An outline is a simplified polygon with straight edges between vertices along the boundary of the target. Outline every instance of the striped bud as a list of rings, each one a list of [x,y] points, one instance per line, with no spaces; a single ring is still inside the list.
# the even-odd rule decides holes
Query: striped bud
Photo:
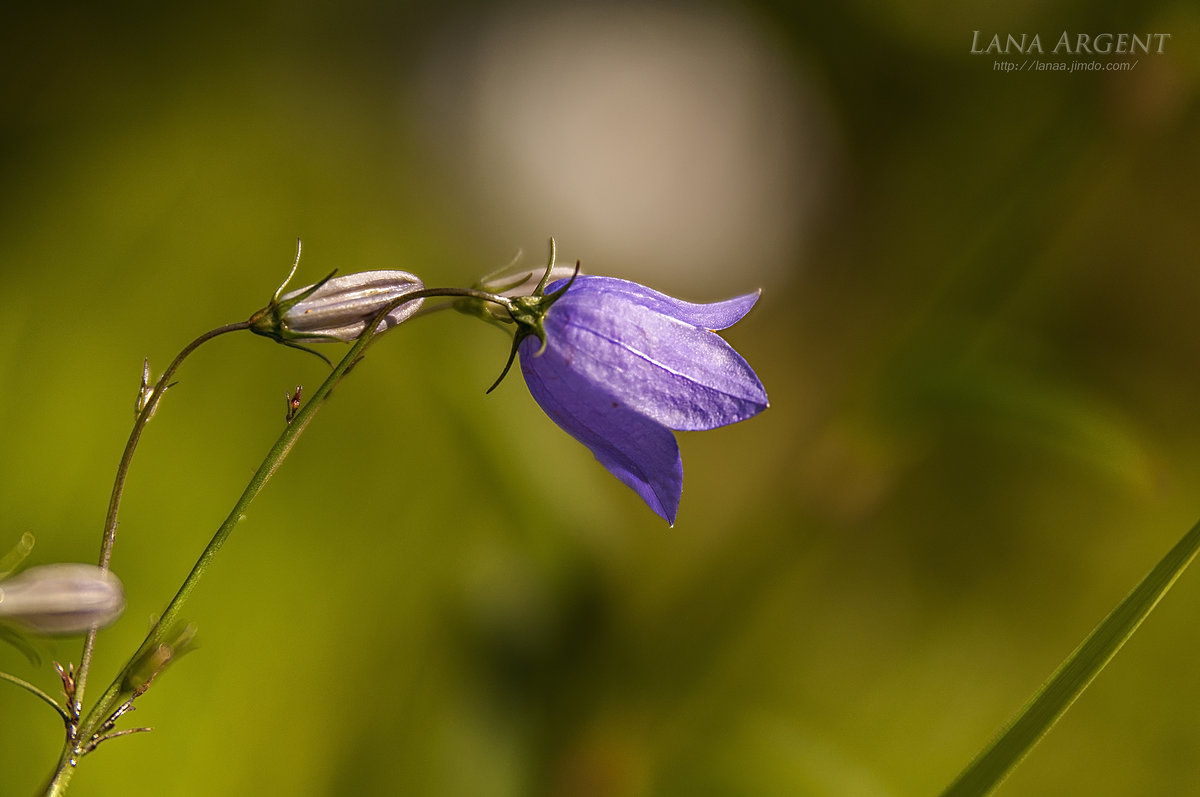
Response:
[[[411,273],[398,270],[375,270],[330,277],[319,283],[278,296],[270,305],[254,314],[251,318],[251,331],[285,342],[353,341],[361,334],[371,320],[393,302],[424,287],[422,281]],[[413,315],[423,302],[418,298],[400,304],[391,310],[380,323],[377,332],[382,332],[395,326]]]

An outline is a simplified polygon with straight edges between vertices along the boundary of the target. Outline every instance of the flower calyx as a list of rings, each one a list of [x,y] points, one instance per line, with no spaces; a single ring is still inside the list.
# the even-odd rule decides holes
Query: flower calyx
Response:
[[[551,237],[549,260],[544,273],[532,294],[512,297],[504,307],[516,328],[511,349],[506,363],[500,375],[486,392],[491,393],[503,380],[510,370],[522,341],[529,337],[536,337],[541,345],[538,351],[538,356],[546,349],[546,339],[544,327],[544,319],[551,306],[567,292],[579,274],[580,264],[578,260],[569,278],[553,292],[547,294],[546,289],[555,273],[555,263],[556,249],[554,239]]]

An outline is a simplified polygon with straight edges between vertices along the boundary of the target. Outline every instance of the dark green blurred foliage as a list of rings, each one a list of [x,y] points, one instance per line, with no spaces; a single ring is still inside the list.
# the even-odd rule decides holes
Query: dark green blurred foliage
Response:
[[[406,268],[431,285],[468,285],[525,249],[524,263],[541,264],[545,236],[556,235],[565,259],[695,299],[720,299],[763,286],[761,305],[727,335],[768,386],[772,409],[740,426],[680,437],[687,476],[679,522],[670,530],[539,412],[515,375],[484,397],[509,348],[499,332],[449,312],[390,331],[342,386],[234,535],[185,613],[199,628],[198,647],[157,680],[130,721],[156,731],[109,743],[85,761],[71,788],[79,795],[285,794],[578,795],[932,794],[949,780],[1200,513],[1198,199],[1200,179],[1200,14],[1192,3],[1163,1],[1132,7],[1062,3],[1006,9],[888,4],[676,6],[680,19],[730,15],[813,102],[790,180],[816,192],[764,235],[781,242],[776,259],[748,255],[712,268],[652,268],[687,246],[672,220],[701,237],[709,226],[664,203],[662,236],[622,261],[622,226],[602,237],[510,175],[533,168],[515,156],[499,171],[480,170],[473,105],[491,73],[478,67],[491,25],[531,31],[559,10],[535,5],[310,4],[295,6],[56,5],[11,11],[0,35],[0,375],[2,550],[34,532],[34,562],[92,561],[145,355],[158,371],[191,336],[259,309],[288,270],[296,236],[306,244],[297,285],[337,269]],[[129,594],[125,619],[100,636],[94,691],[136,646],[284,423],[284,392],[323,379],[320,361],[247,335],[218,339],[189,360],[149,429],[132,471],[113,564]],[[999,794],[1196,794],[1200,587],[1188,572],[1137,636]],[[1005,74],[968,49],[973,32],[1160,31],[1172,33],[1165,56],[1144,56],[1132,72]],[[0,793],[32,794],[58,755],[60,722],[39,702],[0,683]],[[0,667],[55,691],[54,672],[2,646]],[[586,158],[554,162],[567,198],[587,187]],[[499,105],[535,128],[575,109]],[[78,658],[75,640],[37,642],[45,662]],[[681,148],[730,118],[730,110],[705,106],[712,119],[678,137]],[[491,213],[521,202],[542,210],[519,223]],[[720,184],[730,214],[756,197]],[[644,193],[636,175],[620,187],[634,203]],[[447,62],[471,76],[438,83]],[[615,134],[592,154],[630,144]]]

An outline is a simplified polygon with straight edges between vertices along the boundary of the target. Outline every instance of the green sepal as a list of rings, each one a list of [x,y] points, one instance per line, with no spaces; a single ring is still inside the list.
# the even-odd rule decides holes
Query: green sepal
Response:
[[[544,319],[550,307],[567,292],[579,274],[580,264],[577,260],[574,272],[563,286],[548,296],[545,292],[555,261],[555,250],[552,239],[550,257],[544,275],[532,295],[513,298],[506,308],[513,322],[517,325],[509,355],[503,370],[486,392],[491,393],[503,380],[510,370],[523,340],[534,335],[541,344],[535,356],[540,356],[545,351],[547,344],[544,328]]]
[[[32,551],[35,545],[35,538],[33,534],[25,531],[11,550],[0,557],[0,579],[5,578],[16,570]]]
[[[318,282],[293,297],[280,302],[280,296],[292,274],[279,286],[268,305],[252,314],[248,321],[250,331],[272,339],[280,343],[312,353],[331,365],[327,358],[312,350],[293,342],[298,340],[310,341],[318,339],[339,340],[332,336],[315,335],[311,333],[300,334],[289,330],[284,315],[296,304],[308,298],[325,284],[337,273],[335,269]]]

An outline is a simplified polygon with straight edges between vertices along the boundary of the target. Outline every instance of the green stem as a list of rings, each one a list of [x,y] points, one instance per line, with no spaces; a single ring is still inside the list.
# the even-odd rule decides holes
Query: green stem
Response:
[[[73,759],[73,745],[65,746],[51,780],[43,790],[44,797],[59,797],[65,793],[75,770],[75,763]]]
[[[132,673],[144,655],[164,642],[178,620],[182,607],[227,540],[251,503],[282,464],[329,394],[357,359],[370,338],[364,334],[355,344],[306,403],[301,408],[276,440],[224,521],[209,542],[142,644],[113,681],[82,723],[79,736],[80,740],[89,740],[116,707],[123,693],[128,691],[125,681]]]
[[[115,541],[119,509],[129,469],[144,428],[154,414],[163,395],[171,384],[170,380],[186,358],[202,344],[225,333],[247,329],[250,322],[240,322],[222,326],[204,333],[185,346],[162,374],[156,383],[150,396],[138,413],[118,466],[106,517],[98,565],[105,571],[109,568]],[[82,709],[82,700],[93,655],[97,629],[93,628],[86,635],[77,674],[73,703],[69,708],[73,716],[78,717]]]
[[[196,562],[178,590],[139,648],[131,657],[81,723],[77,732],[65,744],[57,768],[43,793],[48,797],[56,797],[65,793],[79,758],[83,755],[88,744],[98,735],[123,698],[127,698],[136,687],[127,683],[146,655],[166,643],[176,624],[184,604],[254,499],[282,464],[299,438],[332,391],[359,359],[374,338],[380,322],[396,307],[409,301],[438,297],[467,297],[496,303],[508,309],[512,303],[504,297],[475,289],[433,288],[406,294],[382,309],[375,317],[322,384],[287,425],[262,462],[241,495]],[[140,414],[118,473],[118,486],[114,488],[114,502],[119,502],[120,489],[138,436],[167,383],[167,378],[187,354],[202,342],[226,331],[248,328],[248,322],[221,328],[198,338],[185,349],[159,381],[151,400]],[[111,540],[106,526],[106,549],[111,556]],[[115,508],[110,507],[109,522],[115,525]]]
[[[66,723],[69,723],[71,718],[66,709],[59,705],[55,699],[34,685],[18,677],[2,671],[0,671],[0,679],[6,680],[24,689],[45,702],[55,709]]]
[[[225,325],[205,332],[186,345],[162,373],[145,404],[139,409],[116,472],[104,526],[99,562],[101,569],[108,570],[115,542],[119,510],[125,484],[134,454],[146,425],[153,416],[174,375],[185,359],[204,343],[223,334],[249,328],[249,321]],[[60,759],[50,782],[44,790],[46,794],[62,794],[70,780],[78,754],[79,745],[78,722],[82,709],[82,701],[93,656],[97,630],[93,627],[86,635],[76,676],[74,693],[64,718],[68,727],[68,733]]]

